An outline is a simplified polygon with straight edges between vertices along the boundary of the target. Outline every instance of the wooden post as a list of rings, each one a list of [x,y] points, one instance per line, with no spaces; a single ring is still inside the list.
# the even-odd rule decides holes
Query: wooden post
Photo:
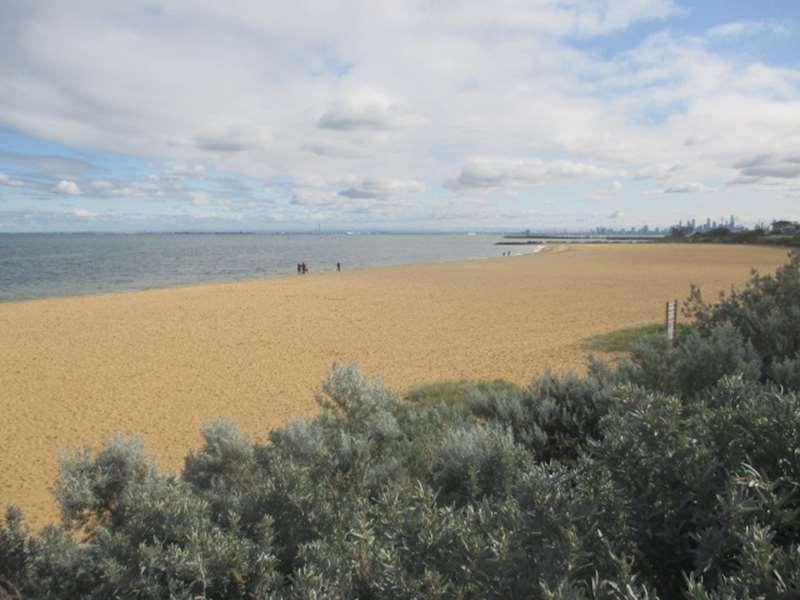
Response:
[[[677,316],[677,300],[666,302],[666,331],[667,339],[671,341],[674,339],[675,335]]]

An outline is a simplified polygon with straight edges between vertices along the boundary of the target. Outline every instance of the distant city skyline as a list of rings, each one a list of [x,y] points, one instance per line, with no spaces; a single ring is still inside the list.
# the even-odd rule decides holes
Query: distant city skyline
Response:
[[[721,0],[631,0],[355,3],[234,0],[221,4],[177,0],[85,1],[65,5],[55,0],[4,0],[0,8],[0,233],[69,231],[441,231],[668,227],[679,222],[733,214],[744,227],[779,219],[800,220],[800,4],[793,0],[756,3]]]

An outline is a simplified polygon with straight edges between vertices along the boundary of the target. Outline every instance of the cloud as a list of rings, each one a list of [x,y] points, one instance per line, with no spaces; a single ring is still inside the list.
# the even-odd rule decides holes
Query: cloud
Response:
[[[0,173],[0,184],[5,185],[11,187],[24,187],[25,183],[21,180],[14,179],[10,177],[4,173]]]
[[[189,178],[187,177],[201,178],[206,175],[206,167],[200,164],[170,163],[168,166],[168,170],[163,176],[167,178]]]
[[[62,194],[73,195],[80,195],[81,191],[78,185],[74,181],[68,180],[62,180],[58,182],[54,190]]]
[[[208,192],[202,191],[190,191],[189,196],[193,205],[200,206],[210,205],[210,196]]]
[[[698,182],[691,182],[689,183],[685,183],[673,185],[663,189],[662,193],[669,194],[685,194],[707,192],[712,192],[716,190]]]
[[[602,189],[596,190],[589,195],[589,198],[596,200],[606,199],[620,192],[624,189],[624,185],[619,181],[614,180]]]
[[[800,180],[800,153],[795,154],[781,155],[762,153],[739,160],[732,166],[738,171],[739,175],[728,181],[727,185],[745,187],[752,186],[769,191],[783,191],[784,198],[795,198]]]
[[[90,182],[90,187],[95,190],[102,191],[106,191],[111,189],[115,186],[112,182],[105,180],[94,180]]]
[[[600,178],[619,175],[619,171],[608,169],[592,164],[564,160],[552,161],[529,160],[480,159],[472,161],[463,167],[457,177],[446,182],[445,187],[454,190],[487,189],[530,185],[560,180]]]
[[[96,168],[87,161],[68,157],[22,153],[0,150],[0,163],[17,165],[27,169],[31,169],[48,176],[64,178],[80,177]],[[2,117],[0,117],[0,124],[4,123]],[[3,101],[0,97],[0,108]],[[0,66],[2,66],[2,58],[0,58]],[[4,89],[0,84],[0,90]]]
[[[763,154],[744,159],[734,164],[734,168],[738,169],[742,177],[747,178],[752,178],[758,180],[765,178],[772,178],[791,179],[800,178],[800,152],[796,155],[783,155]]]
[[[292,195],[291,204],[298,206],[311,207],[334,207],[338,204],[337,194],[321,190],[301,189],[295,189]]]
[[[224,128],[213,130],[195,137],[195,143],[197,147],[206,150],[225,153],[240,152],[262,148],[271,142],[271,136],[266,129],[255,124],[240,124],[238,125],[230,125]]]
[[[770,21],[748,20],[750,21],[734,21],[721,24],[708,29],[706,33],[709,37],[716,38],[749,37],[762,34],[783,35],[787,35],[789,32],[788,28],[778,22]]]
[[[424,191],[424,187],[420,182],[411,180],[401,180],[389,179],[383,180],[365,179],[359,183],[338,192],[338,195],[353,199],[382,199],[392,196],[414,194]]]
[[[93,219],[98,215],[88,210],[83,208],[77,207],[72,210],[72,214],[77,217],[84,219]]]
[[[639,180],[648,180],[652,179],[659,180],[671,179],[676,173],[686,169],[686,165],[680,164],[662,165],[651,165],[637,170],[634,174],[634,179]]]
[[[543,205],[533,194],[514,194],[532,185],[549,184],[561,203],[577,206],[588,194],[617,180],[628,192],[630,178],[657,180],[653,190],[738,178],[760,185],[779,180],[796,181],[790,161],[736,169],[734,163],[757,155],[793,156],[799,153],[800,69],[790,58],[761,52],[742,36],[754,25],[723,26],[707,34],[681,34],[690,23],[678,20],[680,0],[520,0],[334,4],[320,0],[302,4],[231,0],[227,4],[131,0],[109,9],[102,0],[85,0],[64,11],[56,3],[30,2],[22,15],[16,2],[0,4],[0,128],[22,138],[18,153],[0,151],[0,168],[26,181],[22,193],[39,197],[62,181],[78,182],[84,193],[108,198],[108,211],[129,211],[139,201],[146,211],[186,212],[190,188],[203,188],[214,199],[248,195],[248,203],[214,204],[215,214],[246,215],[253,227],[270,228],[272,218],[303,223],[314,206],[335,216],[351,210],[386,218],[389,226],[432,215],[459,214],[469,195],[482,198],[480,217],[487,226],[506,224],[504,215]],[[391,180],[416,182],[427,189],[425,195],[368,184]],[[316,175],[326,183],[318,188],[298,188],[291,182],[304,175]],[[243,183],[232,195],[211,179],[223,175]],[[655,209],[644,204],[626,209],[636,220]],[[743,183],[736,196],[752,194]],[[263,195],[276,204],[265,211]],[[92,181],[106,181],[113,186],[95,187]],[[59,199],[44,199],[55,210]],[[265,183],[281,186],[264,193]]]
[[[141,189],[137,188],[135,184],[115,188],[109,191],[112,196],[123,197],[140,197],[145,196]]]
[[[338,143],[336,142],[315,142],[301,145],[301,149],[316,155],[331,158],[354,159],[364,158],[368,156],[363,149],[359,149],[356,145]]]
[[[343,132],[358,130],[386,130],[411,124],[413,120],[412,116],[402,109],[400,105],[378,91],[361,88],[333,101],[331,105],[318,120],[318,128],[325,130],[333,130]]]

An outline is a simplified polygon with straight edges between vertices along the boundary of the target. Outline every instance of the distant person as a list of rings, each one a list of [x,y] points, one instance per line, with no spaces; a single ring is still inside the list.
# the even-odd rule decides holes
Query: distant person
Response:
[[[337,272],[340,272],[341,270],[341,263],[337,261],[336,266]]]
[[[297,272],[298,274],[302,274],[302,265],[301,263],[297,263]]]
[[[302,272],[303,274],[307,274],[308,270],[308,269],[305,262],[302,262],[301,264]]]

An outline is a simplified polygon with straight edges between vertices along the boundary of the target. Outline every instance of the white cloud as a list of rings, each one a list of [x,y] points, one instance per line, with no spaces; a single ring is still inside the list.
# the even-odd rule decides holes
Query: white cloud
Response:
[[[83,208],[77,207],[72,210],[72,214],[77,217],[84,219],[93,219],[98,215],[88,210]]]
[[[412,180],[384,180],[366,179],[358,183],[348,187],[338,192],[339,195],[354,199],[379,199],[391,196],[402,195],[415,194],[424,190],[424,186],[420,182]]]
[[[487,189],[511,186],[523,186],[559,180],[601,178],[619,175],[619,171],[612,170],[592,164],[563,160],[549,161],[533,160],[477,159],[464,166],[457,177],[447,182],[446,186],[454,190],[477,189]]]
[[[62,180],[58,182],[54,190],[62,194],[73,195],[80,195],[81,191],[78,185],[74,181],[68,180]]]
[[[248,124],[233,124],[220,128],[211,129],[195,137],[195,145],[204,150],[226,153],[254,150],[265,147],[271,140],[271,134],[266,128],[254,123]]]
[[[137,188],[134,183],[134,185],[128,185],[121,187],[117,187],[110,190],[111,195],[121,197],[139,197],[144,195],[141,190]]]
[[[115,186],[112,182],[105,180],[94,180],[90,182],[90,187],[95,190],[102,191],[106,191],[111,189]]]
[[[794,155],[780,156],[769,154],[765,154],[741,160],[733,166],[740,171],[740,178],[748,178],[754,181],[759,181],[770,178],[787,179],[800,179],[800,153]]]
[[[717,38],[722,38],[748,36],[752,36],[766,33],[776,35],[787,35],[789,32],[788,28],[779,23],[771,21],[763,21],[752,20],[748,21],[734,21],[721,24],[711,28],[706,32],[710,37]]]
[[[353,159],[366,158],[368,155],[363,147],[359,148],[357,144],[348,142],[334,141],[321,141],[317,142],[303,144],[300,148],[305,151],[319,156],[333,158]]]
[[[712,192],[716,190],[698,182],[690,182],[688,183],[683,183],[670,186],[664,189],[662,193],[673,194],[683,194],[707,192]]]
[[[210,196],[208,192],[202,191],[190,191],[189,196],[193,205],[200,206],[210,205]]]
[[[0,184],[5,185],[11,187],[22,187],[25,185],[24,181],[11,178],[6,173],[0,173]]]
[[[201,164],[189,164],[180,162],[178,163],[170,163],[168,166],[168,171],[164,173],[163,178],[187,178],[192,177],[197,178],[201,178],[205,176],[207,170],[205,166]]]
[[[370,89],[358,89],[333,100],[331,104],[318,120],[318,128],[345,132],[355,130],[383,130],[401,126],[411,122],[412,118],[399,104],[380,92]]]
[[[646,180],[650,179],[663,180],[668,179],[686,168],[686,166],[681,164],[674,164],[672,165],[652,165],[639,169],[634,175],[634,179],[641,180]]]
[[[0,22],[9,24],[0,38],[0,126],[76,148],[142,157],[158,179],[95,168],[82,160],[0,155],[1,165],[24,160],[45,172],[30,181],[71,182],[95,193],[141,201],[156,199],[173,208],[190,201],[191,180],[201,178],[215,198],[227,197],[206,182],[221,173],[253,177],[253,189],[278,182],[267,194],[280,205],[268,214],[289,220],[313,206],[391,215],[398,219],[457,213],[470,195],[493,196],[493,208],[479,214],[489,223],[502,223],[502,215],[531,208],[523,189],[545,183],[586,196],[586,190],[603,189],[593,209],[602,215],[610,211],[615,180],[630,193],[629,178],[652,179],[659,190],[738,179],[762,186],[795,173],[790,162],[734,168],[738,162],[760,154],[790,157],[800,153],[800,68],[752,59],[744,46],[750,31],[776,32],[774,22],[724,23],[703,35],[682,35],[683,22],[667,20],[682,12],[672,0],[520,0],[333,4],[322,0],[303,4],[231,0],[226,4],[140,0],[114,4],[87,0],[64,12],[53,2],[28,3],[22,16],[14,3],[0,3]],[[325,183],[315,187],[294,186],[292,182],[312,174]],[[647,20],[653,27],[629,29],[622,45],[608,37]],[[255,203],[242,213],[265,219],[263,206]],[[386,182],[416,182],[410,189]],[[220,214],[234,209],[213,204]],[[736,193],[750,193],[744,183]],[[345,182],[344,172],[358,175]]]

